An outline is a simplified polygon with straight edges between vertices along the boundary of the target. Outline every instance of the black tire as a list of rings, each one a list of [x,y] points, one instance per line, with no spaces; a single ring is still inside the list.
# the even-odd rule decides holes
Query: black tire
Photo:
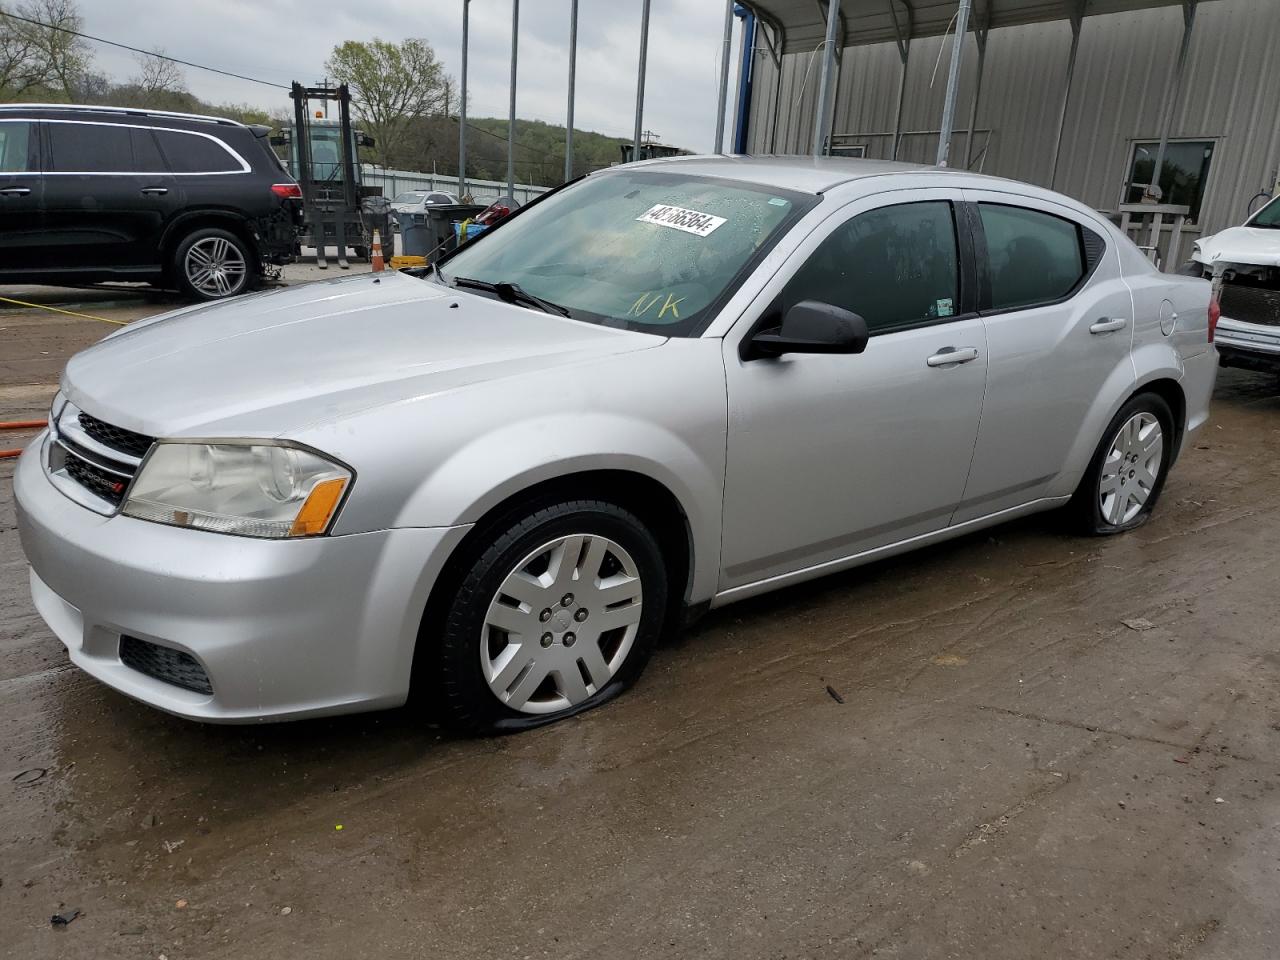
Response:
[[[213,227],[202,227],[194,230],[183,238],[176,248],[171,266],[171,273],[178,288],[185,297],[198,301],[214,301],[236,296],[248,292],[258,283],[260,269],[258,259],[249,245],[242,238],[227,230]],[[202,287],[188,274],[188,255],[197,244],[206,245],[218,241],[226,242],[244,267],[243,272],[228,280],[228,292],[218,292]]]
[[[436,624],[424,624],[415,671],[435,693],[443,722],[453,730],[469,735],[514,732],[548,724],[599,706],[627,688],[642,672],[664,627],[667,608],[668,584],[660,547],[651,532],[631,513],[607,501],[575,500],[532,510],[525,516],[509,518],[470,552]],[[553,713],[531,714],[512,709],[490,689],[481,667],[481,643],[491,643],[484,626],[489,605],[504,581],[531,552],[559,537],[573,534],[606,537],[629,553],[637,568],[643,592],[639,624],[628,653],[607,683],[581,702]]]
[[[1085,535],[1102,536],[1126,532],[1140,526],[1147,521],[1161,494],[1176,448],[1174,417],[1168,403],[1156,393],[1140,393],[1126,402],[1108,425],[1095,451],[1089,467],[1079,485],[1068,508],[1074,526]],[[1104,515],[1101,493],[1103,471],[1121,428],[1134,417],[1143,413],[1154,416],[1159,424],[1162,436],[1162,454],[1154,484],[1150,485],[1145,501],[1135,515],[1116,523]]]

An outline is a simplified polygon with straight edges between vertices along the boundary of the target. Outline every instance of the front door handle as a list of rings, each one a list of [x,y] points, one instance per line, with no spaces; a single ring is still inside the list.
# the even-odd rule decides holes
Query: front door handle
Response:
[[[948,367],[970,362],[977,359],[979,355],[978,349],[974,347],[946,347],[941,349],[935,354],[927,358],[926,362],[929,367]]]
[[[0,188],[0,195],[7,196],[25,196],[30,194],[31,190],[27,187],[8,187],[4,188]]]
[[[1102,318],[1090,325],[1089,332],[1095,335],[1099,335],[1117,331],[1122,329],[1126,326],[1128,322],[1126,318]]]
[[[168,193],[168,189],[164,187],[145,187],[140,190],[141,195],[164,195]]]

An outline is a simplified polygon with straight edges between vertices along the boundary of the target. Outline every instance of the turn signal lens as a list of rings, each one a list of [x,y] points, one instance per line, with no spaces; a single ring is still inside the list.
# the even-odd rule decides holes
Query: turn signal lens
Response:
[[[320,482],[314,487],[293,522],[289,536],[294,537],[316,536],[325,532],[345,489],[347,478],[340,477]]]

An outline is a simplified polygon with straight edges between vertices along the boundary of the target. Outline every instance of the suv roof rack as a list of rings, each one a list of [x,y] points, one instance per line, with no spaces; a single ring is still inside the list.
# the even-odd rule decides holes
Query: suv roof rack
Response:
[[[100,105],[53,103],[10,103],[0,105],[0,112],[7,112],[24,109],[42,109],[115,114],[129,116],[164,117],[213,123],[222,125],[244,127],[243,123],[229,118],[170,111]]]

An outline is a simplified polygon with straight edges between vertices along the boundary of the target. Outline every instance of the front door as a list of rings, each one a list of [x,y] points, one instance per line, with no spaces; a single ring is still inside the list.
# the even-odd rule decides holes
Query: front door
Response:
[[[154,270],[160,266],[160,239],[167,219],[179,201],[177,180],[169,174],[149,128],[123,124],[60,120],[45,122],[47,152],[45,186],[46,260],[49,266],[67,270],[113,268],[123,271]]]
[[[39,264],[36,245],[42,231],[41,201],[42,191],[39,161],[37,126],[36,121],[0,119],[0,273],[25,271]]]
[[[964,191],[979,228],[978,256],[984,258],[988,278],[981,305],[986,328],[989,354],[986,397],[970,478],[954,522],[960,523],[1039,499],[1062,470],[1092,406],[1111,380],[1132,381],[1133,302],[1114,247],[1074,212],[1055,203],[989,191]]]
[[[728,590],[843,559],[944,528],[960,500],[969,470],[982,405],[987,353],[983,323],[968,307],[973,295],[962,282],[956,215],[959,191],[911,191],[911,203],[891,202],[888,194],[857,201],[821,225],[783,269],[794,271],[760,321],[772,326],[790,304],[811,298],[860,313],[872,334],[865,352],[858,355],[787,354],[780,358],[741,360],[739,347],[750,331],[735,329],[725,341],[729,413],[721,589]]]

